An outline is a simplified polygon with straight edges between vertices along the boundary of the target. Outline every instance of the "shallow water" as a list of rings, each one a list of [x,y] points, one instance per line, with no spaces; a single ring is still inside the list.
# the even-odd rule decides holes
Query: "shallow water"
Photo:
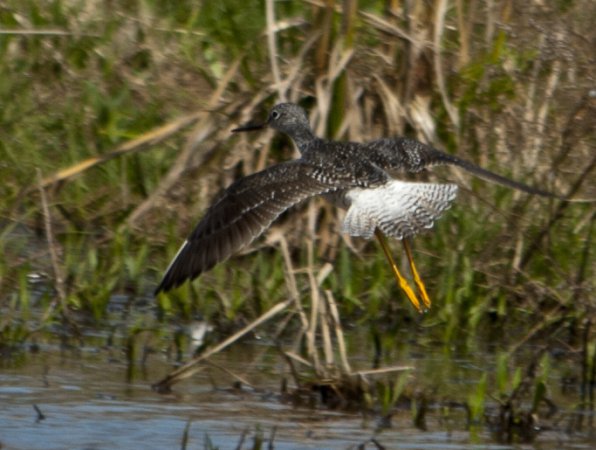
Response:
[[[398,411],[391,421],[391,427],[378,431],[379,417],[292,406],[282,403],[277,395],[283,367],[277,357],[257,358],[265,346],[257,341],[236,345],[212,358],[213,362],[250,380],[258,389],[231,389],[234,378],[212,365],[175,386],[173,394],[161,395],[151,391],[150,385],[164,376],[171,368],[164,354],[153,354],[141,368],[137,366],[131,382],[124,355],[112,347],[101,346],[64,350],[49,344],[34,353],[23,353],[4,362],[0,373],[0,443],[2,449],[47,449],[180,448],[185,427],[190,420],[188,448],[205,448],[207,439],[217,448],[236,448],[245,430],[245,448],[251,448],[255,433],[260,432],[266,440],[274,433],[274,449],[322,448],[335,449],[356,448],[373,437],[387,448],[414,449],[506,449],[510,448],[581,449],[594,448],[587,434],[568,435],[560,431],[542,432],[533,445],[514,447],[495,443],[492,434],[484,427],[472,433],[466,429],[464,415],[454,412],[447,421],[437,411],[428,413],[426,432],[414,427],[411,412],[406,409]],[[490,363],[492,356],[455,358],[443,351],[408,350],[400,364],[413,365],[412,380],[423,379],[425,385],[441,386],[439,396],[446,397],[466,389]],[[45,418],[39,421],[33,405],[38,406]],[[564,402],[564,396],[557,396],[557,402]],[[376,448],[372,443],[365,448]]]

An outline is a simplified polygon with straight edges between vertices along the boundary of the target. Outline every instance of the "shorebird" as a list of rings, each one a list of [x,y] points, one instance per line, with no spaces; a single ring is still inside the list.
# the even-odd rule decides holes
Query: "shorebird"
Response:
[[[381,139],[366,143],[331,141],[316,137],[311,128],[305,111],[295,104],[282,103],[273,107],[265,124],[238,127],[232,132],[243,132],[271,127],[289,136],[300,151],[300,158],[274,165],[260,172],[244,177],[232,183],[209,208],[194,230],[182,245],[167,269],[161,282],[155,290],[155,294],[172,289],[210,269],[246,246],[263,233],[279,215],[294,205],[316,195],[323,195],[337,206],[348,209],[341,229],[344,233],[365,238],[377,237],[388,260],[397,282],[415,308],[420,312],[431,307],[431,301],[416,268],[408,242],[409,238],[426,229],[430,228],[455,199],[458,187],[454,184],[425,183],[401,181],[392,177],[393,172],[417,173],[436,165],[453,165],[464,169],[477,177],[531,194],[553,196],[547,192],[504,177],[484,169],[472,163],[408,138]],[[402,240],[418,296],[398,269],[385,242],[384,235]]]

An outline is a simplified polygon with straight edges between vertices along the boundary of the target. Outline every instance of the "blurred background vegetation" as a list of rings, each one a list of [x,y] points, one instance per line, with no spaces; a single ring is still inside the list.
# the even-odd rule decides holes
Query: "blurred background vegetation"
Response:
[[[319,284],[336,297],[345,323],[355,323],[390,342],[397,328],[408,327],[416,338],[462,346],[504,338],[509,345],[530,340],[565,343],[573,348],[594,318],[594,205],[539,198],[476,180],[462,173],[439,172],[440,179],[455,181],[463,187],[459,200],[431,232],[415,239],[416,260],[434,303],[431,312],[420,317],[401,295],[377,243],[348,239],[338,233],[342,213],[318,198],[285,213],[269,232],[245,252],[171,294],[154,299],[151,293],[172,256],[217,193],[237,178],[297,155],[288,139],[269,132],[236,137],[229,130],[250,120],[263,120],[271,106],[284,99],[305,105],[317,134],[331,139],[364,140],[400,135],[413,137],[524,183],[576,198],[595,198],[593,169],[596,161],[595,8],[593,1],[448,1],[424,2],[334,0],[278,2],[255,0],[192,1],[138,0],[129,1],[9,0],[0,3],[0,247],[0,339],[3,346],[21,341],[68,318],[70,326],[104,321],[115,304],[134,312],[159,303],[160,319],[182,320],[200,314],[224,330],[246,322],[291,295],[287,287],[288,270],[295,270],[299,292],[307,298],[312,294],[305,267],[317,274],[330,263],[333,269]],[[287,243],[292,267],[288,267],[279,248]]]

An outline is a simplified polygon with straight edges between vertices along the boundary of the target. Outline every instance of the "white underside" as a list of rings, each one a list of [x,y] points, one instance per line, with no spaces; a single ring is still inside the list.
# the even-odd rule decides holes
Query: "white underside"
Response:
[[[346,195],[345,199],[349,206],[342,228],[343,232],[353,236],[372,238],[376,227],[385,234],[399,240],[416,234],[425,229],[431,228],[444,211],[449,208],[457,193],[457,186],[452,184],[420,183],[403,182],[396,180],[392,180],[380,187],[363,189],[358,188],[350,190]]]

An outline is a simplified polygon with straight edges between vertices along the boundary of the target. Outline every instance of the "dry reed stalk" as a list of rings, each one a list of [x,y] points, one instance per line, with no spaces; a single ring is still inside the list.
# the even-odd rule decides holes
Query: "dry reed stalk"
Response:
[[[434,29],[433,42],[435,51],[433,53],[434,68],[438,87],[444,106],[452,123],[459,134],[460,120],[457,109],[453,105],[450,100],[447,92],[441,54],[441,42],[443,33],[445,29],[445,17],[447,10],[448,0],[439,0],[435,3],[436,7],[436,13],[434,23]]]
[[[80,37],[84,36],[87,37],[100,38],[103,36],[96,34],[94,34],[75,32],[66,31],[58,29],[14,29],[10,30],[4,29],[0,29],[0,35],[13,35],[36,36],[73,36]]]
[[[144,215],[155,207],[178,181],[183,173],[186,169],[194,151],[198,144],[204,141],[216,128],[210,113],[215,107],[221,103],[224,94],[228,86],[237,74],[241,62],[241,58],[237,58],[228,69],[219,83],[216,89],[209,99],[206,106],[207,112],[203,111],[196,113],[199,123],[190,134],[186,144],[167,174],[160,181],[159,185],[148,198],[134,209],[125,222],[126,226],[135,227],[139,221]]]
[[[199,369],[198,364],[203,361],[226,348],[251,331],[269,320],[285,309],[294,302],[292,298],[274,306],[255,320],[234,334],[215,346],[206,350],[201,354],[191,360],[179,368],[173,371],[161,380],[151,386],[154,390],[161,393],[166,393],[171,391],[171,386],[176,383],[194,374]]]
[[[555,323],[561,320],[561,312],[565,306],[563,304],[559,304],[549,311],[541,314],[542,319],[539,323],[534,326],[521,338],[516,341],[507,352],[508,355],[511,356],[515,353],[534,336],[541,331]]]
[[[403,134],[403,119],[406,115],[405,110],[402,106],[401,102],[397,95],[395,95],[391,89],[379,75],[375,74],[374,78],[380,88],[380,96],[384,111],[389,135],[398,135]]]
[[[348,359],[343,330],[341,325],[338,308],[332,293],[329,289],[325,291],[329,313],[329,317],[331,320],[335,333],[339,354],[342,369],[345,374],[351,374],[352,372]]]
[[[311,334],[308,338],[316,340],[317,329],[319,329],[323,343],[323,353],[325,360],[325,367],[320,367],[318,358],[313,362],[318,376],[328,376],[328,369],[334,365],[334,361],[332,345],[328,324],[325,302],[321,301],[320,288],[320,283],[324,280],[315,278],[314,273],[314,254],[313,241],[308,239],[307,246],[307,273],[309,280],[311,295],[311,321],[310,328]]]
[[[363,18],[364,22],[381,32],[401,39],[411,44],[421,45],[425,48],[429,48],[432,47],[432,43],[427,41],[420,41],[399,27],[392,23],[374,14],[362,11],[359,11],[359,15]]]
[[[310,318],[303,310],[302,305],[298,303],[299,312],[302,322],[302,330],[300,334],[305,340],[307,355],[306,359],[292,352],[281,351],[286,359],[297,361],[313,370],[318,378],[326,378],[330,376],[329,369],[335,367],[335,354],[333,340],[331,336],[331,330],[335,334],[338,345],[341,362],[341,367],[348,375],[351,371],[348,361],[343,332],[341,326],[337,307],[330,292],[326,292],[327,301],[321,299],[320,289],[323,282],[334,268],[327,262],[315,277],[314,250],[313,240],[307,240],[307,265],[305,269],[309,282],[311,302]],[[286,276],[288,286],[292,296],[299,296],[294,273],[295,271],[291,262],[289,252],[285,238],[280,235],[279,240],[285,262],[286,274],[292,276]],[[317,342],[317,335],[321,336],[323,353],[325,361],[325,367],[320,364]],[[294,366],[289,365],[295,379],[298,375]]]
[[[234,378],[243,385],[247,386],[254,389],[254,385],[251,383],[244,377],[236,373],[225,367],[208,360],[205,360],[205,364],[206,364],[219,370],[229,375],[233,378]]]
[[[291,352],[284,352],[285,356],[293,359],[313,369],[318,378],[327,378],[331,376],[329,369],[336,367],[334,345],[331,335],[332,329],[336,338],[341,364],[341,368],[348,376],[351,372],[348,361],[344,337],[339,318],[339,313],[331,293],[326,290],[326,301],[321,299],[321,285],[334,268],[329,263],[325,264],[316,277],[314,267],[314,243],[310,239],[307,243],[307,262],[306,272],[309,281],[311,301],[311,312],[307,330],[304,334],[306,340],[307,354],[307,360]],[[325,366],[321,366],[318,352],[317,335],[320,335],[325,362]]]
[[[561,76],[562,64],[560,60],[553,61],[551,72],[546,82],[545,90],[542,96],[543,100],[536,111],[535,124],[536,129],[532,135],[532,141],[527,150],[522,154],[528,157],[523,160],[528,167],[536,168],[540,166],[539,162],[543,153],[543,146],[545,134],[545,128],[547,125],[547,115],[551,109],[551,105],[556,101],[554,95]]]
[[[345,49],[343,42],[339,41],[333,46],[333,48],[329,58],[329,69],[324,78],[327,84],[327,91],[330,92],[332,87],[335,82],[344,72],[354,54],[354,49]]]
[[[333,111],[334,101],[338,101],[338,97],[345,98],[344,92],[334,95],[333,93],[339,79],[346,76],[345,70],[352,58],[354,53],[352,49],[346,49],[342,41],[338,40],[333,47],[328,58],[327,71],[319,75],[315,80],[315,89],[317,100],[317,117],[315,131],[317,135],[324,136],[334,131],[329,129],[329,120],[330,116]],[[336,114],[345,115],[345,108],[339,108],[341,111],[335,111]]]
[[[315,81],[315,88],[317,103],[315,114],[316,114],[316,119],[315,132],[317,136],[326,136],[328,120],[331,108],[331,96],[324,79],[324,77],[318,77]]]
[[[484,41],[486,47],[490,47],[494,40],[494,36],[496,28],[497,18],[495,18],[495,3],[491,0],[487,2],[485,9],[486,17],[482,19],[485,25],[484,34]]]
[[[314,368],[313,364],[310,361],[303,357],[293,352],[289,351],[283,351],[283,354],[287,356],[289,358],[300,363],[301,364],[310,368]]]
[[[537,95],[538,86],[542,84],[540,76],[544,59],[541,57],[533,59],[532,63],[529,82],[519,94],[521,98],[525,100],[523,107],[523,119],[521,122],[521,126],[523,130],[523,136],[532,136],[536,131],[535,127]],[[540,49],[540,53],[542,53],[546,44],[546,37],[544,33],[539,36],[538,46]],[[531,159],[535,164],[535,156]],[[513,171],[514,176],[517,175],[516,171]]]
[[[279,345],[278,350],[290,369],[290,373],[292,377],[297,388],[301,389],[303,385],[300,375],[294,364],[294,358],[298,358],[308,365],[309,367],[313,367],[307,361],[292,353],[283,351]],[[284,377],[282,381],[282,393],[287,393],[287,383]]]
[[[285,330],[287,326],[294,317],[296,313],[292,311],[288,311],[284,318],[276,323],[275,330],[268,339],[272,342],[276,343],[279,342],[280,337]],[[264,348],[257,353],[257,354],[245,368],[244,373],[251,372],[253,368],[261,365],[264,357],[269,353],[270,349],[268,348]]]
[[[265,169],[268,164],[268,161],[272,137],[274,133],[272,129],[265,129],[257,135],[257,139],[253,141],[250,140],[252,134],[248,133],[240,133],[239,138],[242,145],[235,147],[244,153],[242,160],[248,171],[255,172]],[[256,111],[259,111],[264,100],[269,94],[267,88],[262,90],[253,95],[245,107],[241,108],[238,118],[238,123],[242,124],[255,120]],[[221,138],[214,140],[214,148],[216,148],[221,140],[225,140],[229,138],[229,129],[232,127],[226,127],[225,135],[222,134]],[[198,165],[202,165],[206,158],[199,162]],[[253,158],[256,153],[258,158]]]
[[[288,62],[287,66],[289,67],[287,75],[281,83],[280,90],[280,98],[289,98],[290,101],[297,103],[303,94],[301,83],[299,81],[305,74],[303,69],[304,67],[304,60],[310,50],[320,37],[320,31],[315,31],[305,42],[300,49],[297,56]],[[291,94],[287,94],[289,90]]]
[[[333,312],[328,302],[325,298],[323,301],[320,301],[320,316],[321,330],[325,353],[327,367],[330,368],[337,366],[335,359],[335,353],[333,349],[333,341],[331,337],[331,328],[335,331],[336,336],[340,353],[340,357],[343,357],[341,349],[343,348],[345,352],[345,344],[343,341],[343,333],[341,336],[337,332],[337,327],[341,328],[339,321],[334,320]],[[333,266],[327,262],[319,271],[315,281],[316,281],[315,287],[320,296],[322,284],[327,277],[333,270]],[[346,367],[346,365],[342,363],[342,367]],[[337,308],[335,311],[337,315]]]
[[[375,14],[360,10],[359,11],[356,6],[356,14],[362,19],[364,23],[372,27],[378,31],[402,39],[407,42],[412,43],[420,43],[426,48],[432,48],[432,43],[427,41],[421,42],[399,27],[392,23],[380,17]],[[350,5],[346,8],[338,4],[334,6],[335,12],[344,16],[344,11],[348,10],[348,14],[352,14]],[[323,7],[326,5],[321,1],[317,0],[306,0],[306,2],[314,6]]]
[[[44,324],[51,316],[58,304],[60,304],[62,317],[69,318],[67,304],[64,272],[60,258],[62,251],[59,244],[56,240],[53,232],[50,211],[43,183],[41,170],[37,168],[37,174],[38,188],[40,199],[46,237],[54,279],[54,286],[56,291],[57,297],[53,299],[49,306],[41,318],[41,323]]]
[[[303,332],[307,331],[309,326],[307,318],[301,303],[295,275],[295,270],[291,258],[287,241],[281,233],[278,238],[284,261],[285,270],[284,271],[284,276],[291,300],[294,302],[300,318]]]
[[[316,344],[316,339],[317,329],[319,328],[320,306],[320,297],[318,288],[313,273],[313,267],[314,263],[313,258],[313,248],[312,241],[310,238],[307,242],[307,265],[306,270],[310,285],[311,306],[310,315],[310,321],[308,325],[308,329],[306,334],[307,344],[307,349],[310,350],[308,355],[314,367],[316,373],[318,377],[322,377],[326,372],[325,368],[321,367]]]
[[[358,7],[358,0],[343,0],[342,9],[342,13],[341,34],[346,44],[349,48],[353,48],[355,31],[355,25],[357,17]]]
[[[596,351],[592,349],[592,356],[590,361],[590,347],[593,340],[593,333],[591,332],[593,319],[587,318],[584,321],[584,332],[582,338],[581,377],[581,394],[580,405],[578,405],[578,418],[579,424],[578,428],[581,429],[585,415],[588,416],[588,425],[589,429],[593,429],[596,394]],[[585,414],[586,411],[592,414]]]
[[[571,187],[566,196],[568,200],[560,201],[558,206],[548,222],[540,231],[526,248],[526,251],[523,256],[519,265],[523,269],[531,259],[535,253],[540,247],[541,242],[557,222],[562,219],[567,208],[575,202],[593,202],[593,199],[571,199],[579,190],[596,166],[596,154],[585,167]]]
[[[196,112],[182,117],[148,132],[117,147],[113,150],[97,157],[93,157],[77,163],[65,169],[62,169],[55,173],[41,180],[40,187],[45,188],[56,183],[66,181],[96,166],[100,165],[113,159],[127,154],[141,151],[166,139],[195,122],[204,113],[200,112]]]
[[[470,24],[469,17],[466,17],[464,9],[465,7],[464,0],[456,0],[456,8],[457,16],[459,45],[458,60],[458,68],[461,68],[467,65],[470,61]],[[471,8],[474,6],[468,6]]]
[[[327,372],[329,368],[333,368],[335,365],[335,361],[332,341],[331,337],[326,304],[324,301],[319,301],[319,307],[318,311],[320,319],[321,338],[323,342],[323,349],[325,357],[325,364],[326,362],[325,372]]]
[[[360,141],[364,140],[363,136],[363,132],[365,125],[362,115],[361,109],[357,106],[364,96],[364,88],[353,81],[352,77],[347,77],[347,90],[352,94],[348,96],[349,103],[343,116],[340,124],[337,130],[336,135],[337,139],[347,136],[348,140],[356,141]]]
[[[594,247],[593,246],[593,234],[596,222],[596,209],[587,214],[589,217],[586,227],[588,227],[587,234],[585,241],[584,247],[581,253],[581,259],[578,265],[574,283],[574,287],[572,296],[570,300],[572,304],[578,304],[584,296],[588,299],[589,291],[589,287],[584,285],[587,280],[586,274],[589,274],[593,268],[590,265],[592,260],[591,258]],[[593,310],[596,305],[592,305],[592,310]]]
[[[327,55],[332,41],[333,27],[333,17],[335,8],[334,4],[336,0],[324,0],[324,3],[318,3],[319,9],[316,11],[314,21],[316,29],[321,30],[321,36],[315,52],[315,73],[317,77],[321,76],[328,68],[328,62]]]
[[[416,369],[412,366],[389,366],[376,369],[362,370],[356,371],[351,373],[351,375],[361,377],[377,375],[382,375],[390,373],[408,371]]]
[[[284,102],[286,101],[285,92],[282,87],[282,84],[278,62],[278,56],[276,40],[276,33],[275,31],[276,25],[274,4],[273,0],[265,0],[266,20],[266,31],[270,65],[274,83],[274,87],[277,91],[279,101]]]
[[[431,96],[424,94],[414,94],[413,98],[407,107],[407,115],[410,121],[417,131],[417,138],[423,142],[433,144],[436,140],[436,123],[431,108]]]

